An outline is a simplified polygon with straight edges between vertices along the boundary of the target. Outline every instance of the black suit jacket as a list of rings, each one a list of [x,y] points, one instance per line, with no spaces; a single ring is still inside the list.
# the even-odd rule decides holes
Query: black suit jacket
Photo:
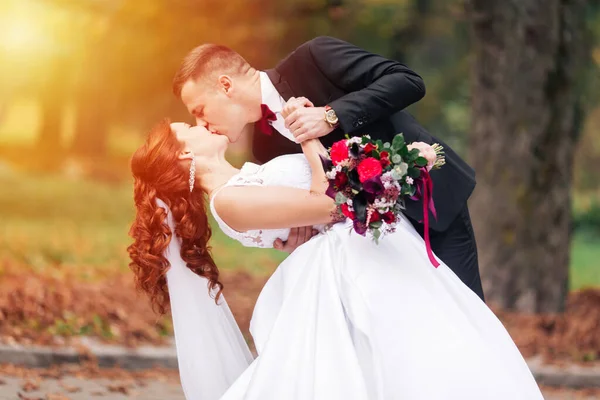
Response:
[[[434,183],[433,196],[438,216],[437,220],[430,218],[430,227],[437,231],[444,231],[463,209],[475,186],[475,172],[455,152],[442,141],[429,134],[404,108],[421,99],[426,91],[421,77],[401,63],[373,54],[341,40],[330,37],[318,37],[298,47],[273,69],[266,71],[277,90],[286,101],[291,97],[306,97],[317,106],[329,105],[336,111],[340,124],[338,128],[321,139],[326,148],[347,135],[356,136],[368,134],[373,138],[389,142],[398,133],[403,133],[407,142],[421,141],[432,144],[439,143],[445,147],[446,165],[439,170],[432,171],[431,175]],[[301,147],[276,132],[269,136],[255,130],[253,138],[253,154],[258,162],[264,163],[280,155],[301,152]],[[406,214],[415,221],[422,221],[422,202],[407,201]]]

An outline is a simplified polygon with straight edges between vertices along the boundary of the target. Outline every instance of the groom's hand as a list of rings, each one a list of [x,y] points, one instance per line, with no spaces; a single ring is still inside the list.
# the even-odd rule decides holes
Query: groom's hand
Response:
[[[315,230],[311,226],[305,227],[292,228],[288,237],[288,240],[284,242],[280,239],[276,239],[273,245],[275,249],[277,249],[288,253],[292,253],[295,249],[309,240],[319,232]]]
[[[285,120],[285,125],[295,137],[297,142],[301,143],[309,139],[315,139],[326,135],[335,130],[325,120],[325,107],[316,107],[307,99],[303,97],[297,98],[291,97],[283,108],[282,115]]]

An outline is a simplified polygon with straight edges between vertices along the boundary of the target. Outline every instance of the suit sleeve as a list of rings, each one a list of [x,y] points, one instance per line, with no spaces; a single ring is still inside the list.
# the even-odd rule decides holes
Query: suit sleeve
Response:
[[[350,93],[328,104],[336,111],[343,132],[351,135],[354,131],[382,118],[387,117],[422,99],[425,94],[425,87],[422,78],[403,64],[366,51],[344,41],[330,37],[318,37],[307,43],[309,52],[314,62],[324,76],[341,89]]]

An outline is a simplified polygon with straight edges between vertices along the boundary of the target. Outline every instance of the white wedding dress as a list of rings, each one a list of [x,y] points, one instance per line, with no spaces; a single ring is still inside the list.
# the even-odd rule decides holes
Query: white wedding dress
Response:
[[[188,400],[395,400],[529,400],[544,399],[522,356],[501,323],[485,304],[444,264],[435,269],[428,259],[423,240],[407,220],[401,219],[394,233],[382,239],[378,244],[351,231],[351,223],[338,223],[299,247],[280,265],[265,285],[256,303],[250,328],[259,356],[252,361],[226,303],[217,306],[209,297],[201,278],[190,272],[178,258],[177,247],[170,248],[168,276],[182,384]],[[249,162],[226,185],[273,185],[310,188],[310,167],[302,154],[279,157],[261,166]],[[246,246],[271,247],[275,238],[287,238],[288,230],[262,230],[239,233],[227,226],[215,212],[212,198],[210,207],[222,231]],[[177,302],[186,285],[196,287],[192,297]]]

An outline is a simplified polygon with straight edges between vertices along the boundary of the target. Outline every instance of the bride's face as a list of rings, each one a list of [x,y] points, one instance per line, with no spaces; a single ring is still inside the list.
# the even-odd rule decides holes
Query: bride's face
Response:
[[[227,137],[212,133],[203,126],[190,126],[189,124],[181,122],[175,122],[170,125],[172,131],[180,142],[185,146],[185,150],[193,152],[195,156],[207,156],[209,157],[219,153],[224,153],[229,143]]]

